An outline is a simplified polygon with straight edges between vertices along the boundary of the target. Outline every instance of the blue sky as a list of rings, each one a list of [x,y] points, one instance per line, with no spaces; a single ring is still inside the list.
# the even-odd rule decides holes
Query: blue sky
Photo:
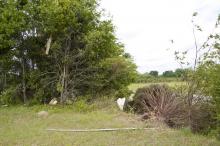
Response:
[[[198,12],[198,16],[196,18],[196,23],[200,25],[204,31],[196,33],[199,43],[202,43],[212,31],[218,15],[220,12],[220,0],[150,0],[101,0],[101,8],[104,8],[106,16],[112,17],[113,22],[116,27],[116,34],[118,38],[125,46],[126,51],[132,55],[136,64],[137,64],[139,72],[147,72],[151,70],[157,70],[161,72],[168,70],[173,70],[180,67],[178,63],[175,61],[174,52],[176,50],[185,51],[183,50],[193,49],[194,43],[192,31],[192,25],[191,21],[193,12]],[[174,40],[175,44],[171,47],[174,49],[169,49],[171,46],[170,40]],[[189,60],[192,59],[193,53],[189,54]]]

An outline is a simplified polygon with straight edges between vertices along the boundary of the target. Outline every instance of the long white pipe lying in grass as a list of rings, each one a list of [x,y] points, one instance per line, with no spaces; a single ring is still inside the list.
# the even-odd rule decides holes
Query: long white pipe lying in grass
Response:
[[[85,130],[81,129],[45,129],[48,131],[63,132],[102,132],[107,131],[105,132],[112,131],[120,131],[135,130],[156,130],[160,128],[108,128],[106,129],[83,129]],[[161,128],[160,130],[162,130]]]

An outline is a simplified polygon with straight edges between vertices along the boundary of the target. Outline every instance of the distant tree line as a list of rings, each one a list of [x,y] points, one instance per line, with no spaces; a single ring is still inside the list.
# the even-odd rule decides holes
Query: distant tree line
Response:
[[[174,71],[171,70],[165,71],[160,75],[159,76],[159,72],[155,70],[154,71],[150,71],[149,73],[147,72],[143,74],[139,74],[137,80],[135,81],[140,82],[165,82],[180,81],[184,81],[187,75],[187,73],[191,70],[189,69],[183,69],[179,68]]]

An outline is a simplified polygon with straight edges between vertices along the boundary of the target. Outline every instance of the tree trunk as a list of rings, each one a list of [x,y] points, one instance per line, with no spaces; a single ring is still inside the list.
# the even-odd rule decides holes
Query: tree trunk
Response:
[[[7,75],[8,74],[4,73],[4,80],[3,89],[7,87]]]
[[[26,103],[27,101],[26,88],[26,83],[25,79],[26,81],[25,76],[26,76],[25,67],[25,60],[23,57],[22,62],[22,86],[23,98],[23,102]]]
[[[63,71],[61,84],[62,88],[61,95],[61,103],[63,103],[67,100],[68,90],[68,79],[69,69],[68,56],[71,45],[71,38],[69,37],[66,41],[66,47],[64,53],[64,60]]]
[[[193,80],[189,82],[189,88],[187,100],[188,108],[188,121],[191,128],[192,125],[192,110],[193,100],[195,92],[196,92],[194,78]]]
[[[60,102],[63,103],[64,103],[65,99],[65,85],[66,71],[66,66],[64,65],[62,77],[61,84],[62,89],[61,87],[62,91],[61,89],[61,96],[60,99],[61,97]]]

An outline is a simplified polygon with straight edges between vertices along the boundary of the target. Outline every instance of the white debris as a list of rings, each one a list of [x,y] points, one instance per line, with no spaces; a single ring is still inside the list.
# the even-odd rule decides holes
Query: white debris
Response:
[[[117,101],[118,106],[120,110],[123,110],[124,108],[125,103],[126,99],[127,98],[118,98]]]
[[[49,103],[49,105],[57,105],[58,102],[56,98],[53,98]]]

